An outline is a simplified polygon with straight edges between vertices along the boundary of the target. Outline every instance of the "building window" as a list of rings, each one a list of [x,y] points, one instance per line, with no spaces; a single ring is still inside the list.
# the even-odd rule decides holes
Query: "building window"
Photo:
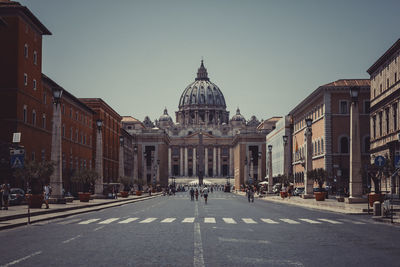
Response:
[[[379,136],[382,136],[382,127],[383,113],[381,112],[379,112]]]
[[[390,127],[389,121],[390,123],[389,114],[389,108],[386,108],[385,111],[385,116],[386,114],[385,118],[386,130],[386,134],[388,134],[390,129],[389,125]]]
[[[73,112],[71,107],[70,109],[70,115],[69,113],[70,118],[72,118],[72,114]]]
[[[25,72],[24,74],[24,85],[27,86],[28,84],[28,76]]]
[[[63,123],[62,130],[62,135],[65,139],[65,126]]]
[[[27,107],[28,106],[24,105],[23,110],[23,122],[26,123],[27,121]]]
[[[38,52],[34,51],[33,56],[33,60],[35,65],[37,65],[37,53]]]
[[[324,141],[325,140],[321,139],[321,153],[324,153]]]
[[[394,103],[393,106],[393,130],[396,131],[397,129],[397,103]]]
[[[387,78],[387,90],[389,87],[389,78]]]
[[[343,114],[347,114],[348,112],[348,102],[343,100],[341,101],[340,102],[340,113]]]
[[[376,136],[376,116],[373,116],[373,137],[375,140]]]
[[[348,138],[346,137],[341,137],[340,140],[340,153],[347,154],[349,153],[349,145]]]
[[[75,141],[78,142],[79,141],[78,137],[79,133],[78,135],[78,131],[76,128],[75,135]]]
[[[36,123],[36,112],[34,109],[32,112],[32,123],[35,127]]]
[[[62,114],[66,115],[65,114],[65,104],[63,104],[62,107]]]
[[[76,112],[75,114],[75,118],[78,122],[78,112]]]
[[[32,152],[31,155],[31,160],[34,161],[35,161],[35,152]]]
[[[27,58],[28,58],[28,46],[26,43],[24,46],[24,57]]]
[[[41,157],[42,161],[45,161],[46,160],[46,156],[45,149],[42,149],[41,152]]]
[[[395,72],[394,75],[394,81],[396,84],[397,80],[397,72]]]
[[[37,84],[36,79],[33,79],[33,90],[36,90],[37,88]]]
[[[380,83],[380,93],[382,93],[382,83]]]
[[[364,100],[364,112],[365,114],[369,114],[370,110],[370,101],[366,100],[365,102]]]
[[[319,139],[318,144],[318,154],[322,153],[321,152],[321,145],[320,147],[321,144]]]
[[[43,100],[44,104],[47,104],[47,96],[46,92],[43,92]]]
[[[42,116],[42,127],[45,128],[46,128],[46,116],[44,113]]]
[[[71,126],[70,131],[70,139],[72,142],[73,138],[73,129]]]

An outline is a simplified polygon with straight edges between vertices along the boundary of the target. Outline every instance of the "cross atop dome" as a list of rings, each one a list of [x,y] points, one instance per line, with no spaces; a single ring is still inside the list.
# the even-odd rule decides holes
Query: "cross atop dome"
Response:
[[[203,62],[203,58],[201,61],[201,65],[199,69],[198,69],[196,81],[199,80],[204,80],[209,81],[207,70],[204,66]]]

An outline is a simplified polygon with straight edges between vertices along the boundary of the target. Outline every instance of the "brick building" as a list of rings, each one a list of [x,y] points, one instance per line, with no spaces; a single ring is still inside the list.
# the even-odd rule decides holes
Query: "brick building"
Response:
[[[292,143],[292,172],[294,175],[296,186],[304,186],[304,169],[303,165],[306,151],[305,144],[305,131],[306,127],[305,118],[312,118],[312,169],[323,168],[328,172],[329,179],[327,183],[332,185],[338,188],[347,189],[349,181],[350,141],[350,106],[351,102],[350,91],[350,87],[358,87],[360,90],[359,96],[360,132],[362,163],[363,168],[369,160],[369,104],[370,82],[366,79],[342,79],[319,87],[292,110],[289,113],[292,119],[293,124]],[[364,186],[366,186],[366,180],[364,180]]]
[[[399,81],[400,65],[400,38],[366,71],[370,74],[371,88],[371,92],[370,96],[371,102],[371,108],[370,119],[371,127],[370,131],[371,139],[371,160],[373,161],[376,156],[383,156],[390,160],[390,164],[393,168],[396,156],[399,158],[400,151],[399,136],[400,129],[399,124],[399,117],[400,85]],[[395,191],[399,192],[399,179],[397,176],[397,181],[389,179],[389,177],[383,176],[381,183],[381,190],[394,192]]]
[[[51,94],[53,88],[62,88],[63,92],[60,105],[61,105],[61,124],[62,146],[62,174],[66,192],[75,189],[70,187],[71,184],[70,179],[74,172],[83,169],[92,169],[94,165],[93,160],[93,119],[94,111],[87,106],[82,102],[47,76],[43,74],[42,79],[43,89],[47,94]]]
[[[120,147],[119,140],[122,117],[104,101],[99,98],[80,98],[79,100],[86,104],[88,106],[95,112],[92,125],[93,129],[93,140],[96,140],[96,136],[98,132],[96,126],[96,121],[100,119],[103,121],[102,131],[103,149],[103,182],[108,183],[117,182],[119,177],[119,151]],[[95,141],[92,144],[94,155],[93,162],[95,158],[96,148]]]
[[[10,146],[12,139],[12,134],[16,132],[21,132],[21,140],[20,145],[24,146],[27,160],[43,159],[50,160],[51,130],[52,102],[52,94],[45,91],[42,86],[42,35],[51,35],[50,31],[25,7],[16,2],[0,1],[0,15],[2,22],[0,25],[0,34],[1,38],[0,45],[0,71],[1,75],[0,82],[0,143],[3,148]],[[4,152],[8,149],[1,149]]]

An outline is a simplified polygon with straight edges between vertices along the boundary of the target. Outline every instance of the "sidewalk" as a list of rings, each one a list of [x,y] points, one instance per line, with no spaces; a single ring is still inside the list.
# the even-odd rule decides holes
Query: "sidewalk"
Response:
[[[49,209],[30,209],[30,222],[33,223],[51,219],[61,218],[77,214],[109,208],[153,198],[154,198],[162,194],[160,193],[153,193],[151,197],[144,193],[142,196],[129,196],[128,198],[108,199],[94,199],[87,202],[81,202],[78,200],[74,200],[73,202],[64,204],[49,204]],[[12,228],[28,224],[28,209],[27,205],[18,205],[16,206],[9,206],[8,210],[0,210],[0,230]]]
[[[298,196],[284,199],[279,196],[275,195],[270,195],[263,197],[255,197],[259,200],[267,201],[284,204],[297,206],[314,209],[329,211],[340,213],[349,214],[368,214],[368,208],[367,203],[350,204],[343,202],[338,202],[334,197],[331,199],[327,199],[324,201],[317,201],[314,199],[304,199]],[[372,216],[373,212],[371,207],[370,212],[371,218],[377,221],[390,223],[390,218],[376,217]],[[400,219],[398,215],[394,215],[393,223],[400,224]],[[400,205],[395,205],[394,208],[395,212],[400,210]],[[233,192],[236,194],[245,196],[245,192]]]

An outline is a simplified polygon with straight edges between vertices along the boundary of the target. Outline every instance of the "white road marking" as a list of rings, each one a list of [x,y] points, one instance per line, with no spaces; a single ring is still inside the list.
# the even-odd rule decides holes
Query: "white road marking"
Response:
[[[62,242],[64,244],[68,243],[82,236],[80,235],[78,235]]]
[[[146,219],[139,222],[140,223],[150,223],[156,220],[158,218],[148,218]]]
[[[129,218],[119,222],[117,223],[121,224],[126,224],[137,220],[140,219],[136,217],[134,218]]]
[[[42,253],[42,251],[38,251],[22,258],[18,259],[4,265],[1,265],[1,267],[6,267],[17,264],[23,261],[40,254]]]
[[[284,218],[286,219],[280,219],[281,221],[291,224],[301,224],[298,222],[290,219]]]
[[[167,218],[163,220],[162,219],[161,223],[170,223],[176,220],[176,218]]]
[[[200,225],[199,223],[195,223],[194,226],[194,251],[193,266],[196,267],[203,267],[205,266],[203,254],[202,240],[201,237]],[[196,211],[198,207],[198,206],[197,202],[196,205]]]
[[[230,218],[223,218],[224,222],[228,224],[236,224],[236,221],[234,219]]]
[[[79,221],[82,219],[70,219],[72,220],[68,220],[57,223],[61,225],[71,224]]]
[[[117,220],[119,220],[119,218],[112,218],[105,220],[98,223],[99,224],[108,224]]]
[[[247,224],[257,224],[257,222],[250,218],[242,218],[243,221]]]
[[[93,231],[97,231],[102,229],[106,226],[103,225],[103,226],[98,227],[93,230]]]
[[[273,221],[275,220],[261,218],[261,222],[262,221],[269,224],[279,224],[279,222]]]
[[[366,223],[358,221],[356,221],[345,219],[341,219],[339,220],[345,222],[359,225],[366,224]]]
[[[207,217],[209,218],[204,218],[204,223],[216,223],[216,222],[215,218],[211,217]]]
[[[301,218],[298,219],[300,220],[308,223],[315,224],[321,224],[321,222],[309,219]]]
[[[79,224],[91,224],[89,223],[95,222],[101,219],[91,219],[89,220],[80,222]]]
[[[194,217],[188,217],[190,218],[186,218],[181,222],[184,223],[193,223],[195,219]]]
[[[266,240],[260,240],[244,239],[227,238],[225,238],[219,237],[219,241],[224,242],[229,242],[244,243],[248,243],[265,244],[270,244],[270,242]]]
[[[332,220],[319,218],[318,220],[319,220],[333,224],[342,224],[344,223]]]

